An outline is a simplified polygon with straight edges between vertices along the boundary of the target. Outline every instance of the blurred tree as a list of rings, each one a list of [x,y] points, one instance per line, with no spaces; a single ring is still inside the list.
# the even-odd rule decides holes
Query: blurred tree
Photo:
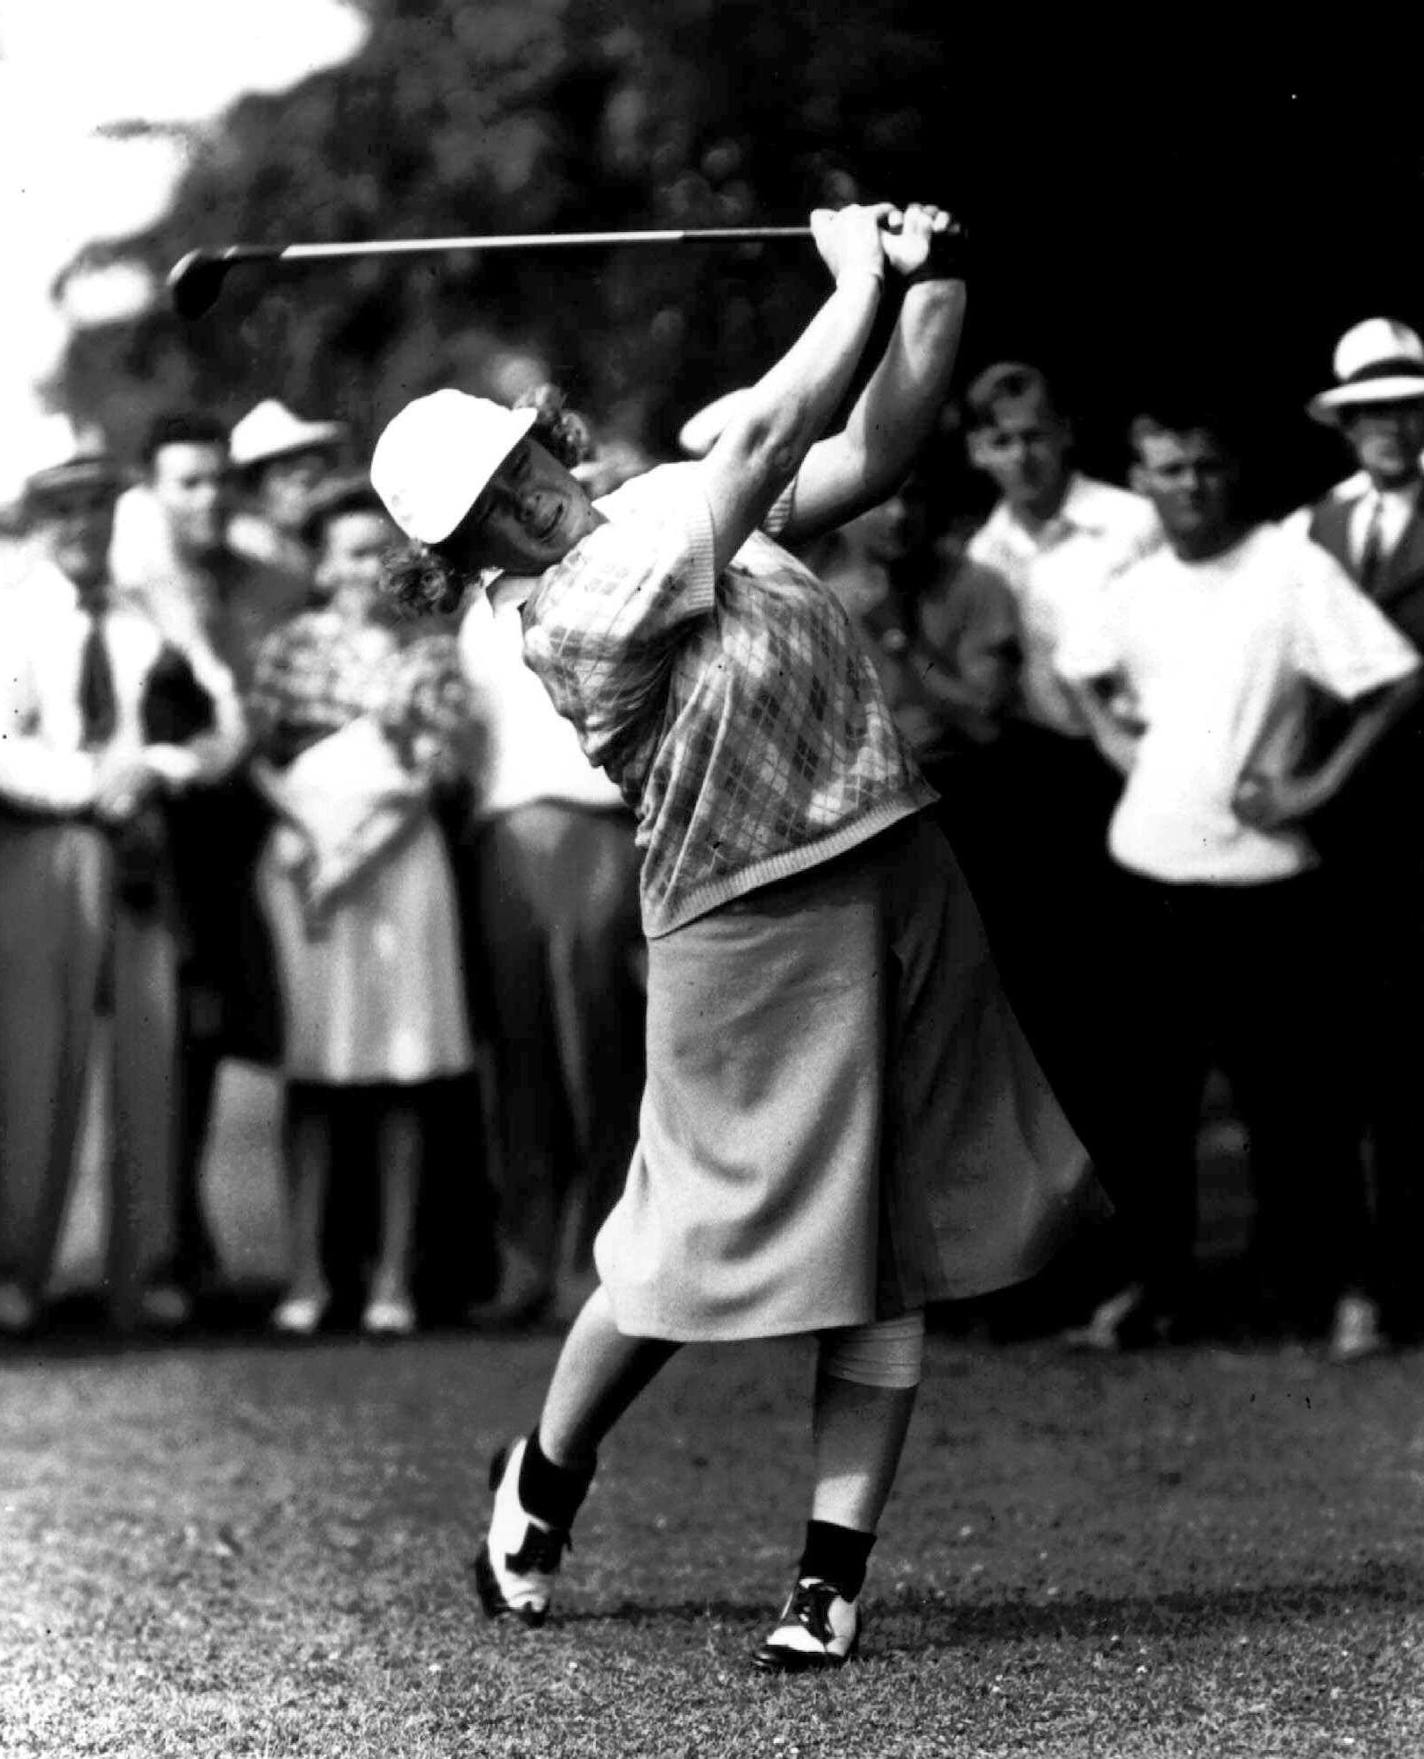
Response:
[[[350,0],[370,22],[370,37],[354,59],[280,96],[244,99],[197,148],[166,219],[149,234],[107,247],[162,272],[195,244],[801,221],[816,202],[925,192],[968,218],[977,258],[964,366],[1028,354],[1063,380],[1088,464],[1113,472],[1143,381],[1158,365],[1207,374],[1280,416],[1280,433],[1264,450],[1269,494],[1283,501],[1340,470],[1338,448],[1300,412],[1328,370],[1331,338],[1373,309],[1421,323],[1413,216],[1420,176],[1411,63],[1349,86],[1322,44],[1208,31],[1170,34],[1164,21],[1017,14],[975,20],[932,0],[448,0]],[[442,381],[498,391],[547,372],[604,428],[667,450],[683,415],[762,369],[802,323],[824,286],[809,246],[429,258],[233,273],[212,313],[188,326],[161,310],[75,339],[61,394],[130,443],[154,405],[190,398],[231,417],[274,394],[308,415],[341,414],[364,441],[404,397]]]
[[[802,221],[813,202],[925,182],[931,153],[923,122],[941,102],[940,7],[892,3],[858,25],[828,0],[771,9],[751,0],[438,0],[354,0],[371,24],[358,56],[281,96],[244,99],[196,149],[167,216],[153,231],[90,252],[141,259],[159,275],[195,244]],[[277,395],[307,415],[341,414],[365,437],[405,397],[442,381],[499,391],[547,371],[605,426],[659,446],[698,403],[756,373],[802,321],[824,286],[809,246],[396,259],[284,271],[235,270],[210,314],[186,325],[164,310],[76,336],[65,367],[64,396],[130,443],[156,405],[195,400],[234,418],[263,396]]]

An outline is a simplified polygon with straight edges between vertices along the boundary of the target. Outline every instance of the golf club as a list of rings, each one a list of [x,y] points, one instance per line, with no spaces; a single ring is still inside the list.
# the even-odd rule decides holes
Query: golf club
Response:
[[[233,245],[214,250],[200,248],[187,253],[172,269],[167,279],[173,309],[188,320],[203,315],[216,301],[230,269],[242,263],[282,263],[466,251],[521,250],[639,245],[734,244],[809,239],[809,226],[501,235],[285,245]]]
[[[190,251],[175,264],[167,279],[174,312],[186,319],[198,318],[212,307],[231,268],[244,263],[273,264],[472,251],[497,251],[649,245],[755,244],[811,238],[808,226],[748,227],[529,234],[275,245],[239,245]],[[955,243],[963,243],[963,228],[951,219],[946,236]]]

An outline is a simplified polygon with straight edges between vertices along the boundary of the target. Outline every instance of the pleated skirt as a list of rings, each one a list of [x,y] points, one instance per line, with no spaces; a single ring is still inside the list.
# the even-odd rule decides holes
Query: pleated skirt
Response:
[[[415,1083],[466,1072],[473,1064],[473,1050],[467,1014],[453,879],[443,841],[432,819],[426,818],[342,893],[323,935],[308,936],[296,883],[277,857],[274,832],[257,873],[259,894],[275,943],[283,1009],[284,1073],[292,1079],[338,1084],[382,1082]]]
[[[833,861],[733,902],[649,945],[646,1083],[637,1145],[622,1195],[596,1240],[596,1264],[623,1333],[691,1342],[763,1337],[863,1323],[940,1300],[978,1295],[1031,1276],[1074,1234],[1109,1208],[1004,996],[971,895],[942,831],[922,813]]]

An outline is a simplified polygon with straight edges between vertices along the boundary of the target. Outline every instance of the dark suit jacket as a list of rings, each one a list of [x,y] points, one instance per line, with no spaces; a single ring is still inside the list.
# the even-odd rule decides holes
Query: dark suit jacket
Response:
[[[1310,820],[1309,831],[1323,857],[1334,866],[1346,861],[1360,866],[1375,883],[1402,876],[1402,867],[1415,873],[1424,861],[1424,707],[1413,708],[1390,731],[1345,785],[1337,799]],[[1424,653],[1424,497],[1420,501],[1392,553],[1383,561],[1369,596],[1417,649]],[[1356,502],[1327,498],[1313,509],[1308,531],[1311,539],[1329,552],[1358,584],[1358,566],[1349,549],[1349,527]],[[1341,735],[1345,714],[1327,710],[1322,713],[1314,752],[1321,756]]]
[[[1424,651],[1424,494],[1393,551],[1385,560],[1369,595],[1415,645]],[[1327,499],[1314,507],[1308,531],[1311,539],[1329,552],[1358,584],[1358,566],[1349,551],[1348,533],[1356,502]]]

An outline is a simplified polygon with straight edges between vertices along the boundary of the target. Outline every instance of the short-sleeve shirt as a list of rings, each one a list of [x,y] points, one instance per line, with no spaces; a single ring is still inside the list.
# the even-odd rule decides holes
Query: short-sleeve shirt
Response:
[[[1100,596],[1117,574],[1162,544],[1162,531],[1153,506],[1143,498],[1124,489],[1074,473],[1058,513],[1031,532],[1002,501],[970,541],[966,552],[971,560],[998,573],[1016,602],[1022,633],[1022,668],[1017,709],[1020,718],[1067,736],[1084,736],[1088,725],[1059,674],[1056,656],[1079,622],[1094,618]]]
[[[900,738],[873,667],[841,606],[813,574],[763,532],[754,533],[719,575],[714,568],[712,519],[697,464],[661,466],[597,503],[606,520],[536,581],[524,607],[525,656],[560,712],[574,724],[587,759],[607,770],[639,817],[643,929],[652,938],[669,932],[732,899],[830,859],[934,801]]]
[[[1183,561],[1164,548],[1123,574],[1106,600],[1102,616],[1058,656],[1063,675],[1082,681],[1110,676],[1120,679],[1145,726],[1109,834],[1110,852],[1126,868],[1173,883],[1258,883],[1289,877],[1314,864],[1307,837],[1292,827],[1262,832],[1240,821],[1232,809],[1232,797],[1245,770],[1270,767],[1270,753],[1296,750],[1311,683],[1345,702],[1405,678],[1420,664],[1413,647],[1324,551],[1271,525],[1262,525],[1222,554],[1200,562]]]

